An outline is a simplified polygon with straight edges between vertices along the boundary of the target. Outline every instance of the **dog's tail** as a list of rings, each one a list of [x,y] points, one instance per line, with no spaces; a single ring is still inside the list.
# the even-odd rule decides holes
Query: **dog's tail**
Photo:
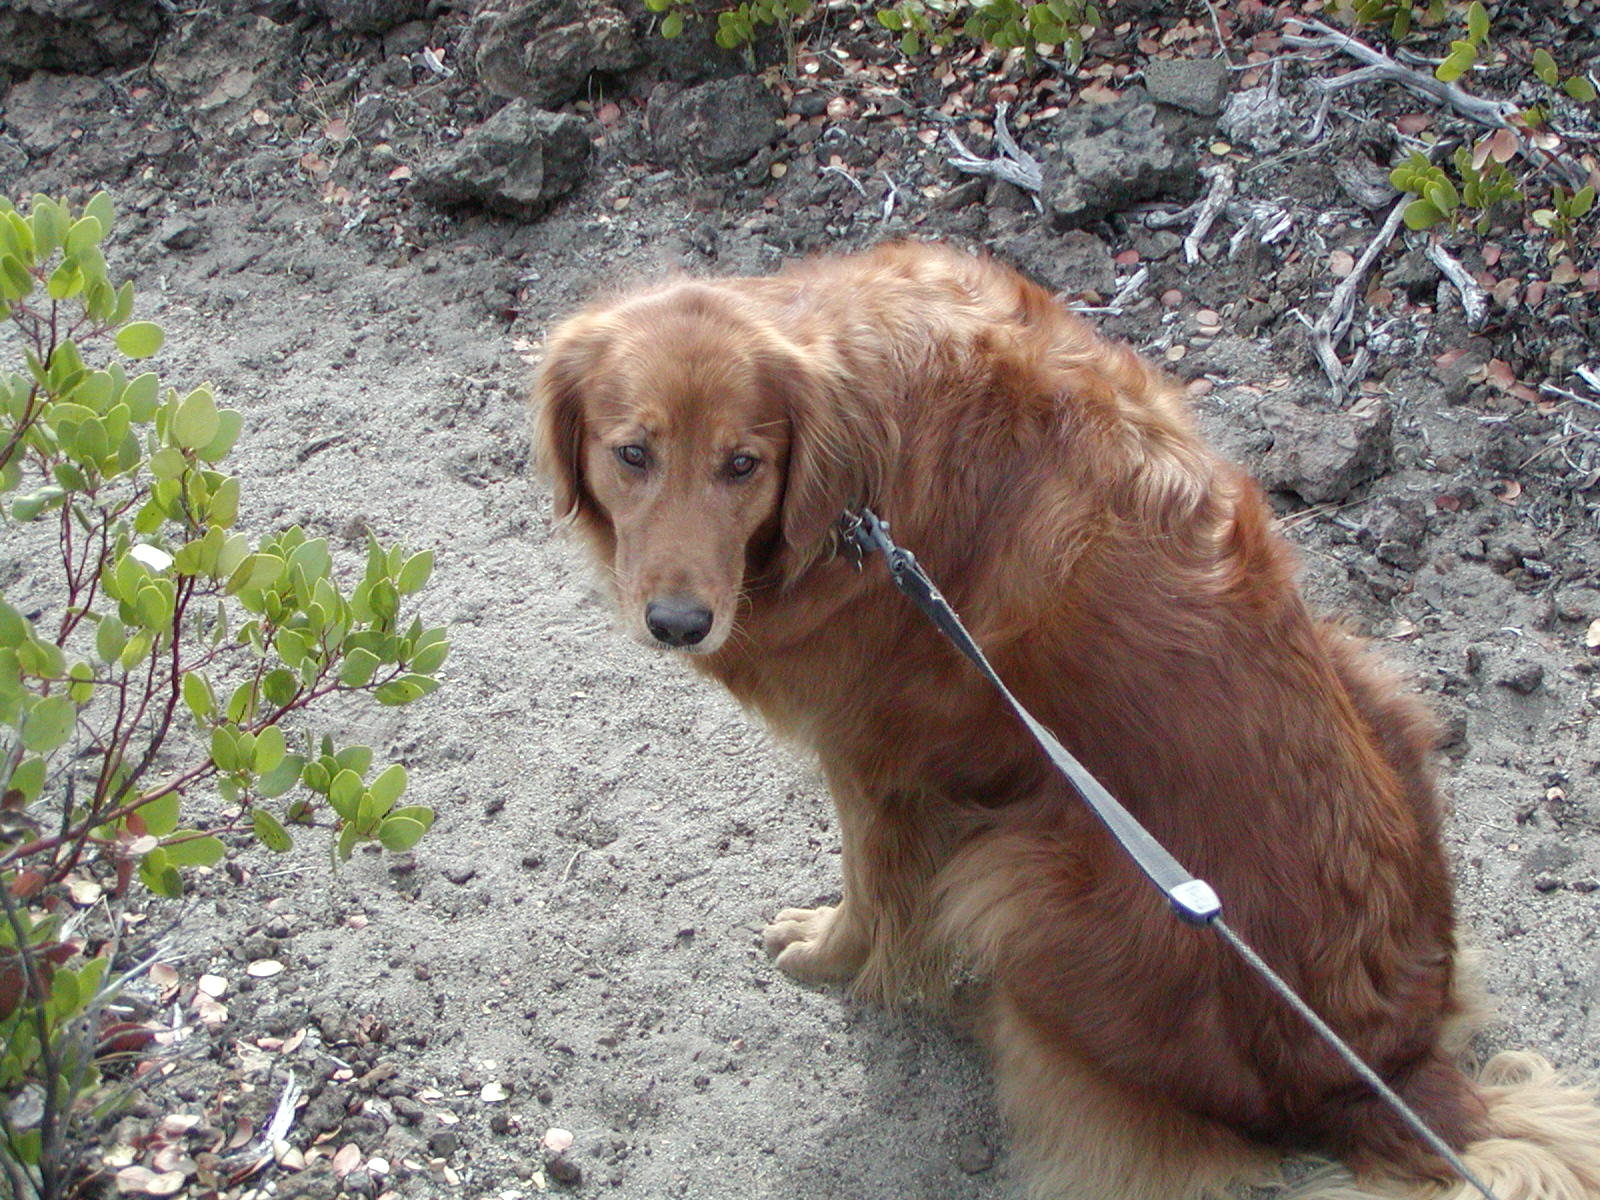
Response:
[[[1487,1063],[1475,1081],[1487,1109],[1492,1135],[1468,1144],[1460,1154],[1465,1164],[1498,1200],[1600,1200],[1600,1112],[1593,1090],[1566,1083],[1546,1060],[1532,1052],[1514,1051],[1499,1053]],[[1465,1181],[1433,1183],[1375,1178],[1356,1180],[1341,1168],[1331,1168],[1304,1181],[1290,1193],[1289,1200],[1481,1200],[1481,1192]]]

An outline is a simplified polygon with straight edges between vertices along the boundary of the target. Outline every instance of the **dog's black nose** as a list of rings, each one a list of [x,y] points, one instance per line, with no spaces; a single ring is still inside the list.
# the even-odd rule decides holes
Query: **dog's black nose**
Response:
[[[646,606],[645,623],[651,634],[659,641],[667,645],[676,647],[697,645],[710,631],[713,621],[712,612],[696,602],[678,599],[651,600]]]

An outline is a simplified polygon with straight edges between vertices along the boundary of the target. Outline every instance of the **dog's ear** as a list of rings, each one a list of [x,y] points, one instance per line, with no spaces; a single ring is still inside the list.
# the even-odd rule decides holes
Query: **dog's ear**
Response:
[[[532,398],[536,463],[541,474],[552,484],[554,515],[557,521],[568,521],[593,512],[583,478],[584,399],[609,340],[596,318],[583,313],[559,326],[547,340],[544,360],[536,377]]]
[[[796,348],[775,356],[767,365],[766,376],[785,409],[790,431],[787,471],[780,515],[782,545],[777,564],[783,588],[791,587],[804,572],[835,549],[837,522],[846,509],[879,504],[898,444],[898,435],[884,408],[882,392],[868,381],[855,381],[847,387],[842,375],[810,359]]]

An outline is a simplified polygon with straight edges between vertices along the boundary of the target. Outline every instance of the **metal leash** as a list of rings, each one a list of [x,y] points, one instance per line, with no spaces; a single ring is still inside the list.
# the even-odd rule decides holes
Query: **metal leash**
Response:
[[[1179,917],[1192,925],[1211,927],[1270,988],[1301,1017],[1377,1095],[1395,1111],[1418,1136],[1487,1200],[1498,1200],[1448,1144],[1353,1050],[1221,917],[1222,903],[1208,883],[1193,877],[1115,797],[1016,699],[955,613],[910,552],[896,545],[888,535],[888,525],[866,508],[842,516],[840,531],[861,553],[883,552],[896,586],[916,604],[997,689],[1057,767],[1148,878],[1166,896]]]

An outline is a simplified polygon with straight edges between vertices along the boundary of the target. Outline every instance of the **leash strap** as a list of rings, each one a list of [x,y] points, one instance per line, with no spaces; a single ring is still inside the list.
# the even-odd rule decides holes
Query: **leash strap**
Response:
[[[1141,870],[1166,897],[1179,917],[1192,925],[1212,927],[1269,988],[1304,1019],[1337,1054],[1436,1153],[1487,1200],[1498,1200],[1461,1159],[1383,1079],[1222,919],[1222,904],[1212,887],[1191,875],[1141,823],[1017,700],[910,551],[897,546],[888,535],[888,525],[867,508],[846,512],[839,523],[842,534],[863,555],[881,551],[897,587],[908,596],[997,689],[1052,761]]]

